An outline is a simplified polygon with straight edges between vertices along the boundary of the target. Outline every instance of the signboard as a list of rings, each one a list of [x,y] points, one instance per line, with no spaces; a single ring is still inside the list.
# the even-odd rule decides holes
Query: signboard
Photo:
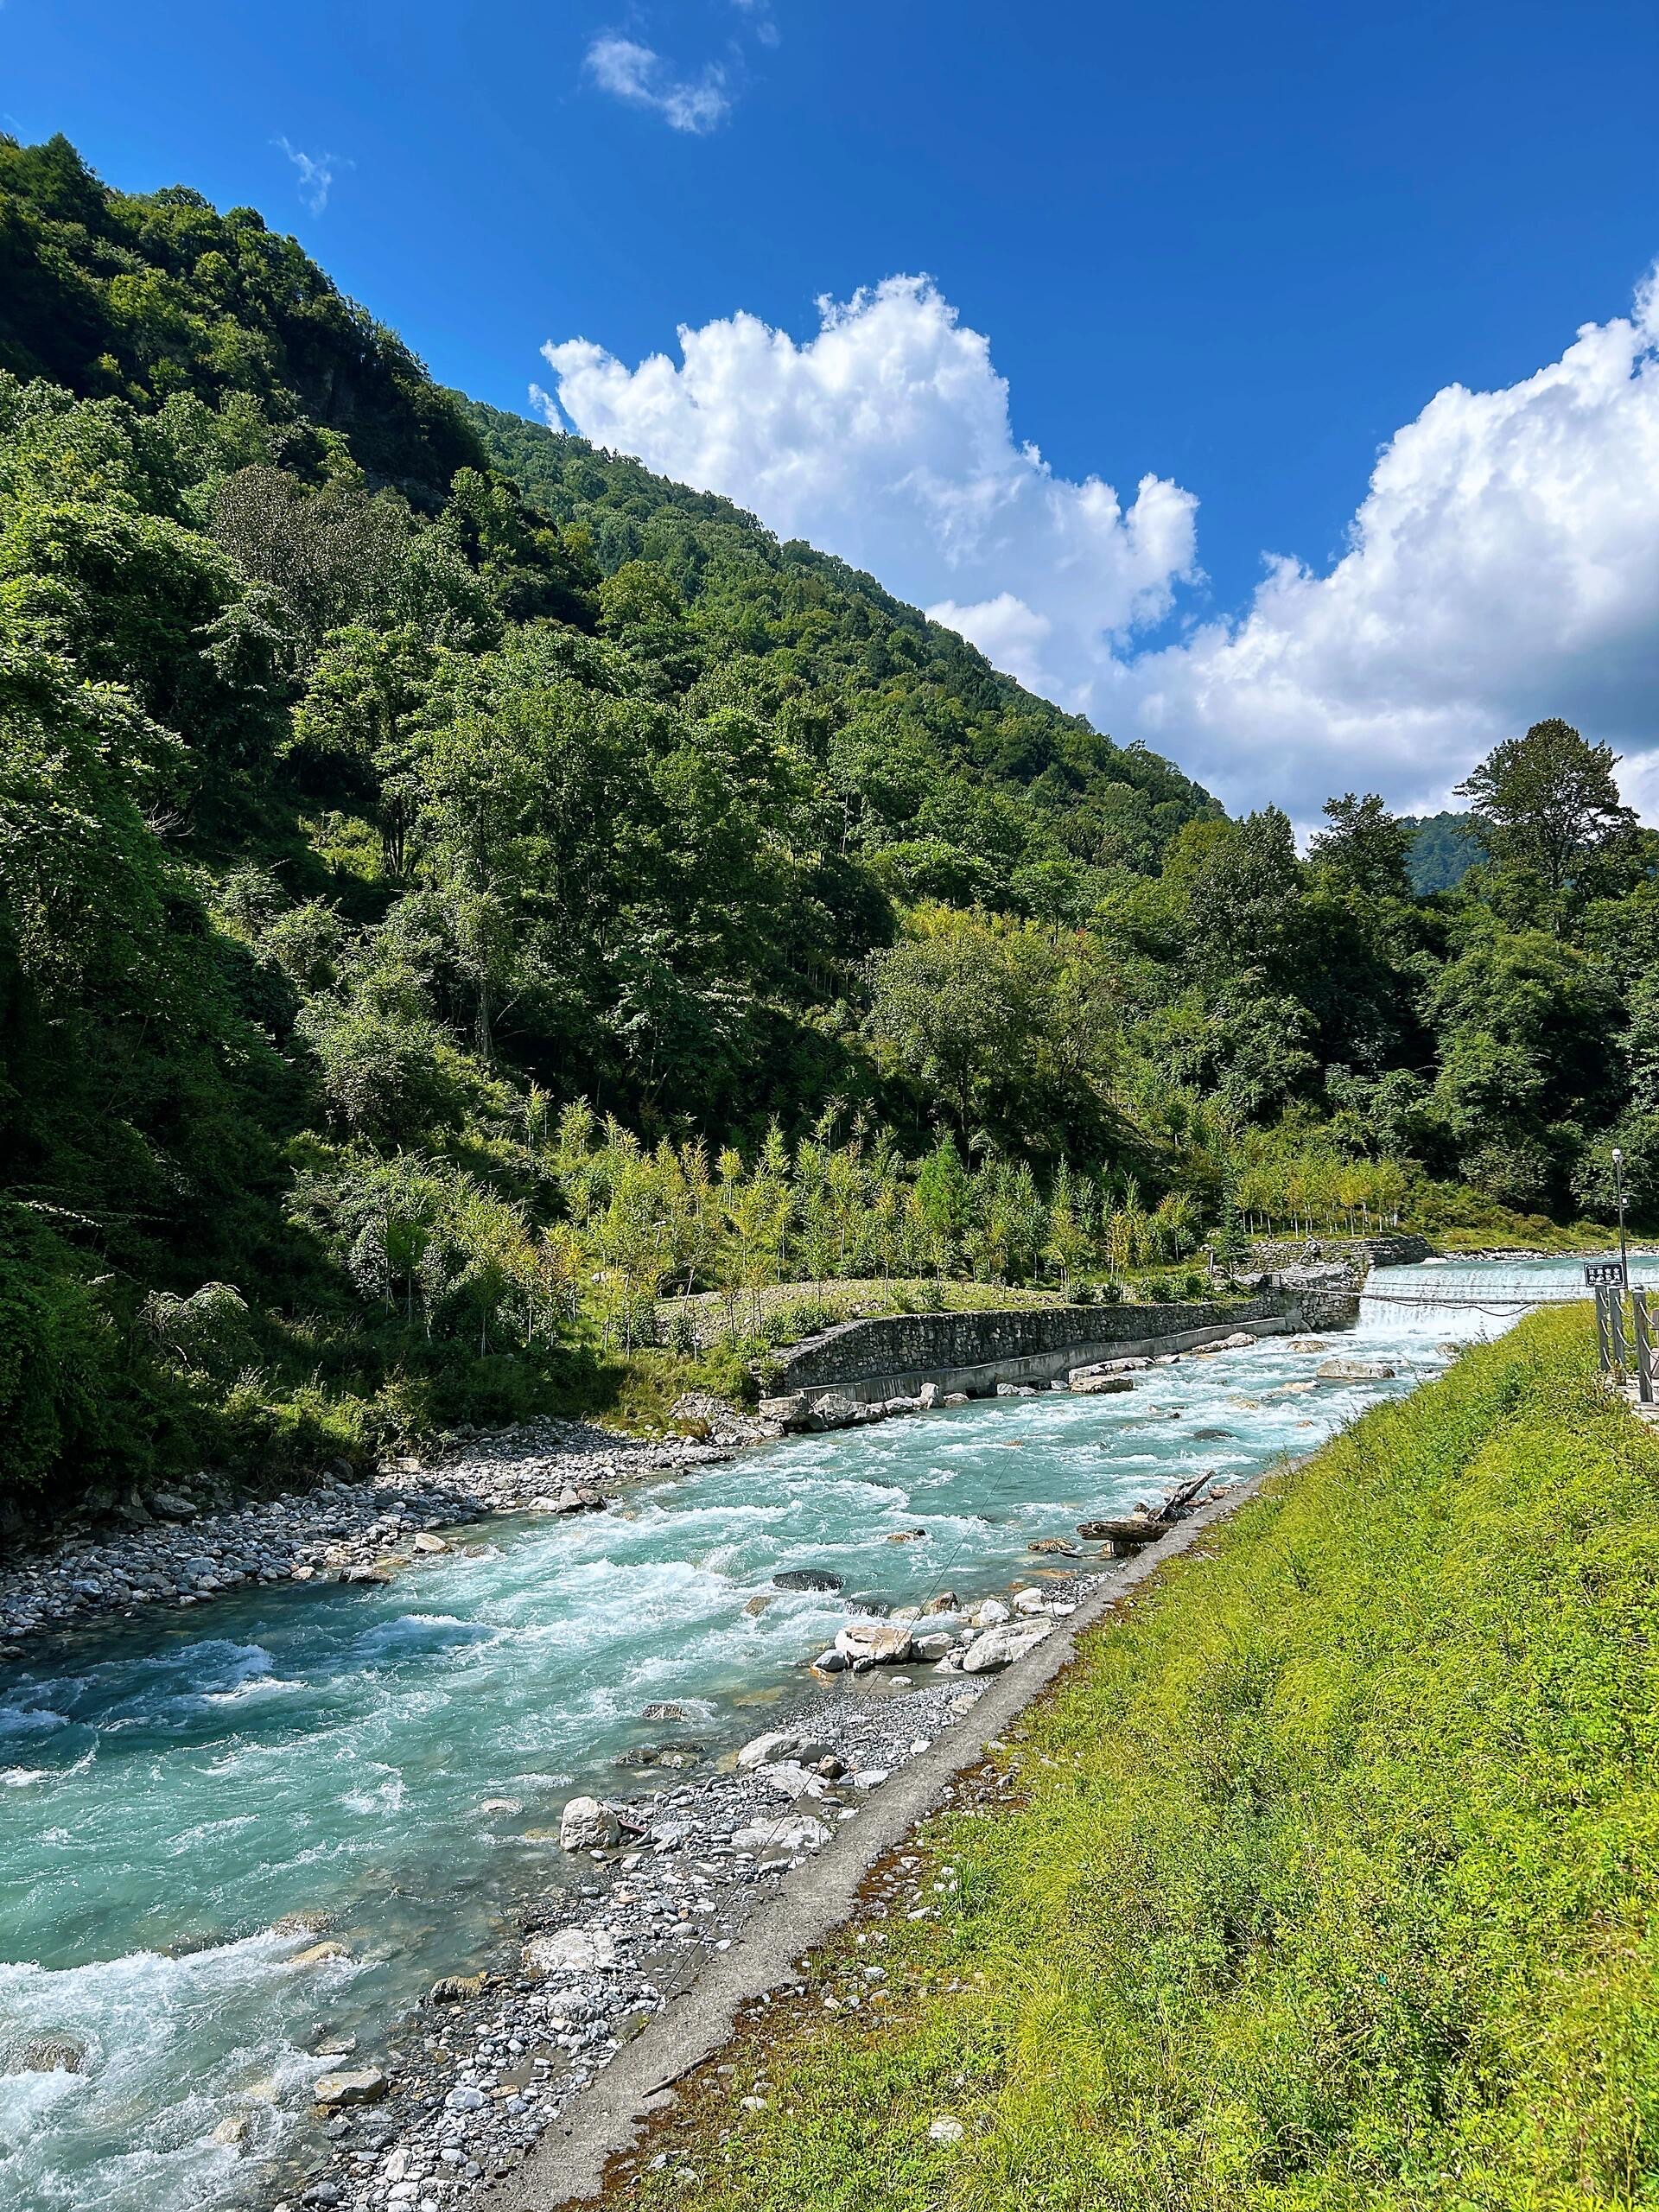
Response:
[[[1617,1261],[1585,1263],[1584,1277],[1586,1287],[1623,1286],[1624,1279],[1623,1264]]]

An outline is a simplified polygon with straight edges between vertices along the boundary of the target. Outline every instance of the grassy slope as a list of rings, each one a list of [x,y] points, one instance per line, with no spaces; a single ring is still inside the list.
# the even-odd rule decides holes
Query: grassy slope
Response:
[[[1580,1318],[1545,1313],[1407,1402],[1375,1413],[1233,1522],[1087,1643],[1083,1658],[1024,1724],[1010,1812],[940,1819],[928,1840],[960,1877],[933,1922],[893,1921],[820,1962],[833,1989],[874,1956],[887,1967],[886,2012],[807,2010],[768,2053],[767,2110],[742,2113],[758,2047],[679,2138],[702,2179],[695,2196],[671,2167],[640,2183],[646,2202],[891,2212],[976,2208],[1537,2208],[1655,2202],[1659,2152],[1659,1821],[1653,1643],[1659,1619],[1659,1447],[1593,1387]],[[929,2120],[950,2113],[967,2124],[960,2145],[931,2145]]]

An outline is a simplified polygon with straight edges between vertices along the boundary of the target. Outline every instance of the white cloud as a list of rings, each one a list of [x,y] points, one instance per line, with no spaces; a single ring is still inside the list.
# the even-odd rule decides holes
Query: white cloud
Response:
[[[284,136],[271,142],[282,150],[296,168],[300,199],[314,215],[320,215],[324,210],[339,169],[353,168],[353,163],[329,152],[314,156],[293,146]]]
[[[1007,391],[988,348],[925,279],[893,278],[843,304],[821,303],[821,328],[804,345],[745,314],[679,333],[680,361],[654,355],[632,369],[585,340],[545,346],[559,404],[583,434],[675,477],[737,499],[784,536],[800,535],[860,564],[973,639],[998,664],[1124,738],[1143,736],[1239,806],[1275,798],[1306,820],[1332,790],[1378,787],[1401,804],[1433,806],[1497,739],[1555,712],[1629,752],[1629,790],[1658,798],[1659,702],[1659,290],[1644,286],[1632,315],[1585,327],[1559,360],[1509,388],[1483,393],[1449,385],[1382,451],[1342,557],[1325,573],[1278,557],[1242,615],[1201,624],[1176,645],[1136,652],[1134,634],[1197,578],[1196,499],[1166,479],[1145,477],[1127,508],[1104,481],[1061,479],[1011,432]]]
[[[756,36],[762,45],[774,48],[781,43],[781,35],[770,12],[769,0],[733,0],[733,4],[751,21]]]
[[[1349,550],[1325,575],[1287,559],[1274,563],[1242,620],[1206,625],[1182,645],[1111,670],[1099,704],[1238,798],[1261,791],[1305,800],[1343,783],[1382,788],[1406,804],[1440,804],[1468,766],[1497,741],[1557,712],[1598,737],[1640,753],[1659,742],[1659,306],[1649,283],[1630,316],[1584,327],[1560,359],[1514,385],[1488,393],[1448,385],[1384,449],[1350,531]],[[1639,797],[1652,771],[1632,760],[1628,781]]]
[[[653,355],[632,370],[595,344],[580,340],[544,346],[560,409],[594,442],[639,455],[654,469],[748,505],[783,537],[801,536],[866,568],[992,651],[1020,655],[1021,674],[1065,696],[1084,691],[1112,637],[1167,611],[1174,582],[1193,572],[1193,500],[1172,483],[1147,476],[1126,509],[1109,484],[1056,477],[1034,447],[1014,442],[1006,383],[995,372],[985,338],[968,328],[926,278],[894,277],[842,304],[821,301],[819,332],[804,345],[746,314],[680,332],[681,362]]]
[[[696,79],[677,79],[655,50],[619,34],[606,34],[595,39],[587,51],[585,67],[601,89],[626,102],[658,113],[675,130],[699,136],[716,129],[728,113],[732,104],[723,68],[709,63]]]

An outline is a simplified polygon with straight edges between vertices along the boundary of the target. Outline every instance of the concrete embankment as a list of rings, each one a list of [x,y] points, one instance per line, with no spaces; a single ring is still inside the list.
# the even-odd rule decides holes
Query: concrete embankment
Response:
[[[1241,1332],[1260,1336],[1294,1332],[1304,1325],[1303,1300],[1298,1292],[1274,1291],[1247,1301],[1092,1306],[892,1316],[841,1324],[777,1354],[762,1411],[786,1419],[793,1402],[831,1390],[861,1406],[914,1398],[929,1384],[941,1395],[987,1395],[1002,1386],[1042,1388],[1077,1369],[1105,1360],[1189,1351]]]

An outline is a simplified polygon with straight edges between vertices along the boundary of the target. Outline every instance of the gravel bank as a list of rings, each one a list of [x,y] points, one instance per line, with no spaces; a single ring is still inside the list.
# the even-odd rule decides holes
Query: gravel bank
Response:
[[[546,1419],[490,1434],[456,1433],[422,1458],[387,1461],[370,1478],[346,1480],[343,1470],[311,1488],[265,1501],[220,1503],[207,1479],[190,1490],[153,1491],[125,1527],[71,1528],[0,1567],[0,1659],[19,1659],[30,1638],[154,1606],[191,1608],[232,1590],[288,1582],[386,1580],[424,1554],[445,1548],[440,1531],[493,1515],[593,1510],[624,1482],[709,1463],[779,1432],[711,1402],[699,1402],[699,1421],[709,1434],[636,1444],[586,1423]]]
[[[441,1981],[395,2037],[372,2104],[339,2110],[325,2125],[333,2155],[296,2172],[276,2212],[315,2206],[440,2211],[511,2172],[645,2023],[684,1993],[710,1957],[729,1949],[789,1871],[806,1862],[893,1777],[977,1704],[988,1680],[928,1670],[925,1688],[881,1672],[812,1696],[772,1723],[768,1734],[797,1738],[841,1776],[810,1774],[787,1758],[645,1798],[607,1800],[623,1830],[613,1847],[574,1854],[569,1886],[524,1916],[518,1956],[501,1970]]]

